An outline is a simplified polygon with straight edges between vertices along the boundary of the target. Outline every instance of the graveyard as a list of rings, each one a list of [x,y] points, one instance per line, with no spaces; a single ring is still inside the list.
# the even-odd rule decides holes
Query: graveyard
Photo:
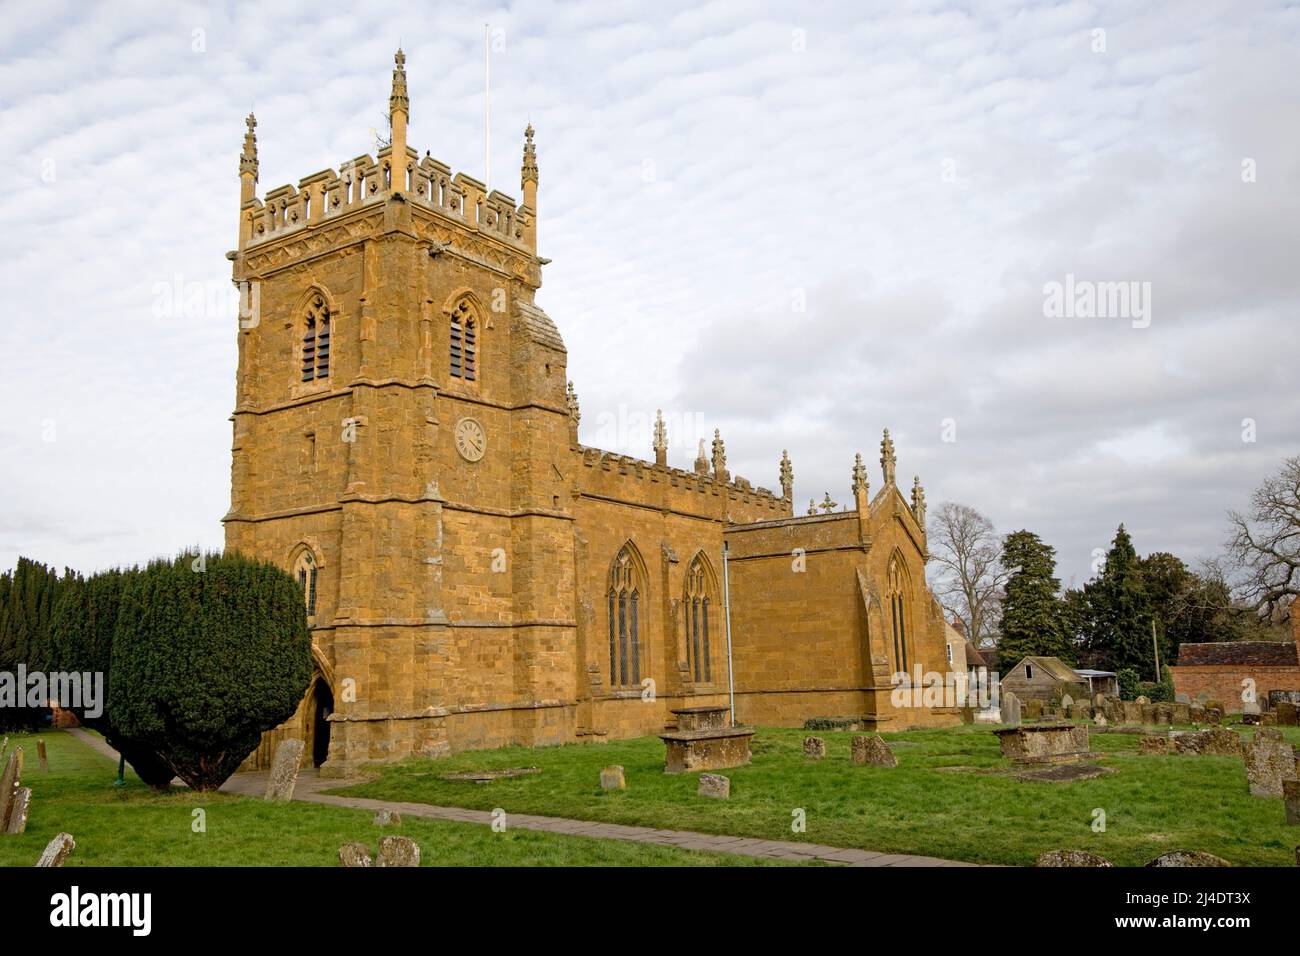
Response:
[[[221,792],[197,794],[175,784],[167,794],[151,791],[128,772],[126,786],[114,787],[115,764],[71,735],[57,731],[10,740],[34,756],[37,739],[47,744],[49,769],[41,771],[33,756],[22,776],[32,795],[26,832],[0,836],[0,866],[30,866],[56,832],[73,833],[77,845],[65,865],[338,866],[340,847],[355,842],[373,847],[384,833],[402,833],[420,846],[423,865],[739,865],[780,862],[616,840],[533,832],[508,826],[510,813],[744,838],[816,844],[983,864],[1032,865],[1040,855],[1062,850],[1100,857],[1117,866],[1141,866],[1173,850],[1210,853],[1236,866],[1294,866],[1297,835],[1276,792],[1265,794],[1247,776],[1248,756],[1223,752],[1228,735],[1282,749],[1300,744],[1300,727],[1248,727],[1235,722],[1208,731],[1102,727],[1077,721],[1067,747],[1087,749],[1061,763],[1006,755],[1004,740],[1018,729],[984,725],[915,730],[864,737],[848,732],[755,727],[749,763],[711,773],[665,772],[666,744],[656,736],[545,748],[509,747],[370,767],[365,782],[330,781],[325,794],[506,813],[504,828],[405,817],[396,830],[377,826],[371,811]]]
[[[50,840],[60,831],[72,834],[76,845],[63,865],[147,867],[170,866],[338,866],[340,845],[357,841],[373,848],[384,834],[401,833],[421,846],[425,866],[746,866],[756,863],[750,858],[517,830],[498,833],[474,824],[404,819],[398,828],[379,828],[369,812],[299,803],[277,803],[220,793],[195,794],[178,785],[162,795],[142,784],[128,768],[125,787],[114,787],[117,765],[64,731],[11,737],[9,747],[20,746],[32,756],[22,777],[34,793],[25,833],[0,835],[0,867],[32,867]],[[42,773],[35,759],[36,743],[45,741],[50,769]],[[782,865],[780,861],[761,861],[762,865]]]

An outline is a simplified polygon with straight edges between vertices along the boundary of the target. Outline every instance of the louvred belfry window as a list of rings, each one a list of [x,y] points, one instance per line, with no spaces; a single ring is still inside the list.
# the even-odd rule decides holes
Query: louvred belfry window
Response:
[[[305,317],[301,361],[301,374],[303,382],[328,378],[329,371],[331,319],[329,311],[322,296],[318,295],[311,300]]]
[[[476,379],[477,339],[476,341],[477,326],[469,302],[463,299],[452,312],[450,330],[450,375],[472,381]]]

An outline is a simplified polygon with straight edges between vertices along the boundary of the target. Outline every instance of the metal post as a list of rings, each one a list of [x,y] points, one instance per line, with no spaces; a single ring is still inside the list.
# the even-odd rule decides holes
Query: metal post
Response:
[[[121,754],[119,757],[119,762],[118,775],[114,785],[117,786],[125,786],[125,781],[124,777],[125,769],[125,758]]]
[[[732,637],[730,615],[729,587],[728,548],[724,540],[723,554],[724,584],[724,607],[727,644],[727,660],[729,699],[731,726],[736,726],[734,682],[732,647]]]

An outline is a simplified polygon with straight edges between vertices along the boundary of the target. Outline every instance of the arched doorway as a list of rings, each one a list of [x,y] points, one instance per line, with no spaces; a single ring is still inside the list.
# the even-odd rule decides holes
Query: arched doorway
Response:
[[[313,686],[311,697],[311,707],[308,713],[308,718],[311,722],[311,743],[312,765],[319,768],[328,758],[330,732],[330,725],[328,719],[333,710],[334,702],[332,692],[324,679],[318,677]]]

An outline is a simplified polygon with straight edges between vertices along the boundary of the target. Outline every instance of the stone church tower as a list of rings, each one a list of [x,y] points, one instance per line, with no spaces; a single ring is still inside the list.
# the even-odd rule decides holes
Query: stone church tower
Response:
[[[871,499],[860,455],[853,469],[854,508],[794,517],[792,467],[782,455],[777,494],[730,473],[720,433],[690,471],[668,467],[666,425],[656,422],[652,463],[580,445],[578,399],[566,376],[566,350],[557,328],[534,301],[546,260],[537,256],[538,166],[531,126],[524,135],[520,202],[409,147],[405,56],[398,50],[390,95],[391,145],[258,196],[255,121],[250,114],[240,163],[241,204],[232,275],[242,294],[226,546],[288,568],[303,585],[317,672],[297,715],[266,737],[249,766],[264,766],[280,738],[303,737],[306,760],[339,775],[367,762],[509,744],[543,744],[655,733],[673,725],[675,707],[728,704],[734,679],[735,716],[744,721],[797,724],[808,716],[858,714],[882,728],[954,721],[954,707],[900,708],[891,702],[891,674],[945,667],[944,617],[925,586],[925,497],[917,480],[910,505],[896,485],[893,443],[882,442],[883,488]]]
[[[562,740],[561,728],[545,702],[574,697],[574,582],[572,516],[559,465],[570,449],[564,345],[550,319],[533,304],[542,262],[535,253],[538,170],[531,126],[524,147],[521,203],[417,152],[406,144],[409,113],[403,53],[397,52],[390,101],[392,143],[373,160],[366,155],[255,199],[257,155],[251,115],[240,165],[242,201],[234,275],[248,301],[240,324],[230,512],[225,519],[227,547],[289,564],[305,585],[321,674],[301,717],[307,734],[329,732],[328,756],[340,762],[447,750],[446,702],[458,697],[503,702],[483,723],[498,729],[483,739]],[[327,727],[314,716],[332,710]]]

